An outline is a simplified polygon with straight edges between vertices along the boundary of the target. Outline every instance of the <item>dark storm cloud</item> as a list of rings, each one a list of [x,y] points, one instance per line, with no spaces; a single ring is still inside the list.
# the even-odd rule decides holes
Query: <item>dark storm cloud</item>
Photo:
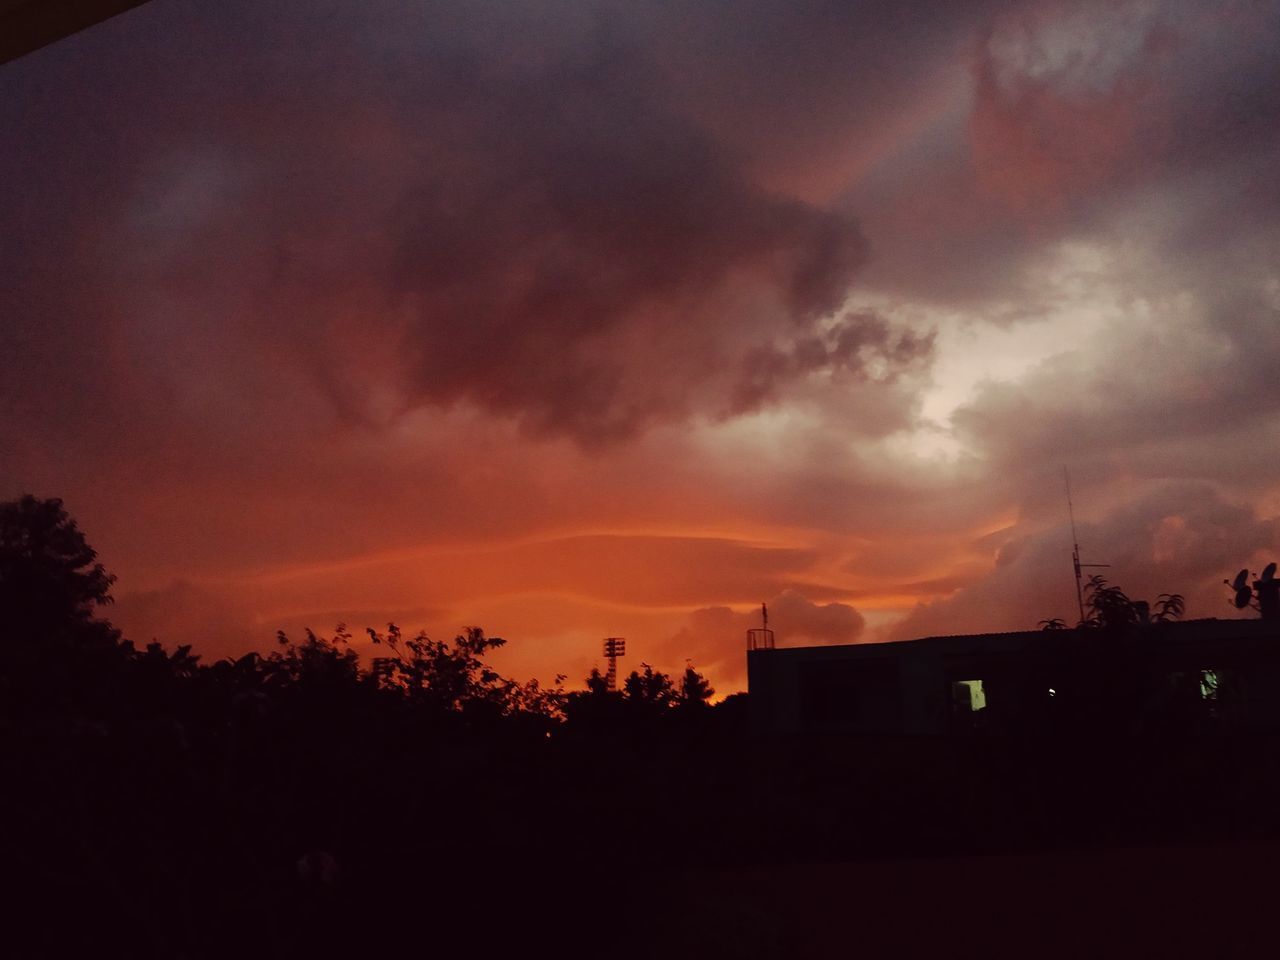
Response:
[[[634,30],[647,38],[665,72],[680,86],[688,112],[747,157],[752,170],[765,179],[805,195],[827,198],[868,165],[868,154],[939,80],[939,68],[966,56],[998,11],[1019,6],[1006,0],[979,0],[963,4],[931,0],[906,4],[886,0],[852,3],[806,0],[789,3],[756,0],[672,0],[651,4],[626,4]]]
[[[685,411],[692,384],[714,382],[716,365],[738,363],[735,335],[752,331],[729,287],[739,284],[774,302],[775,317],[803,327],[836,308],[865,252],[854,221],[762,193],[746,183],[723,151],[654,98],[652,87],[626,51],[602,50],[594,61],[577,64],[523,89],[496,83],[490,101],[518,98],[492,147],[494,158],[412,196],[408,222],[401,227],[399,292],[419,304],[411,326],[413,383],[430,400],[468,399],[499,412],[521,415],[535,430],[606,439]]]
[[[12,393],[29,398],[56,367],[73,372],[98,417],[243,416],[234,399],[249,395],[282,402],[281,416],[314,418],[309,393],[344,416],[368,416],[370,378],[394,389],[393,406],[463,401],[515,419],[534,434],[568,434],[590,444],[623,438],[654,423],[729,409],[738,369],[780,337],[814,341],[814,324],[839,306],[867,250],[854,217],[784,196],[752,181],[744,153],[700,124],[662,56],[667,37],[647,38],[643,15],[595,7],[475,5],[423,8],[401,4],[225,4],[215,14],[197,4],[167,3],[143,10],[8,67],[3,124],[23,133],[7,162],[4,237],[17,280],[7,297]],[[50,418],[65,423],[87,416],[67,395]],[[304,369],[304,389],[281,389],[279,370]],[[822,10],[794,23],[820,37]],[[176,409],[149,409],[155,395],[181,397]],[[780,95],[806,87],[779,76]],[[780,102],[763,111],[762,121],[786,112]]]
[[[775,346],[756,348],[745,357],[743,375],[732,397],[731,413],[751,411],[776,398],[782,387],[797,378],[817,373],[826,373],[859,381],[893,382],[900,374],[933,358],[934,332],[922,334],[912,329],[894,331],[884,318],[867,312],[848,313],[824,332],[798,338],[785,349]]]
[[[812,370],[804,353],[820,336],[812,323],[836,308],[868,251],[852,214],[771,192],[769,169],[822,179],[824,161],[866,174],[848,205],[870,212],[880,281],[911,273],[919,290],[939,292],[958,278],[990,292],[1040,246],[1078,229],[1082,217],[1124,188],[1272,149],[1275,6],[1228,4],[1212,15],[1185,6],[1018,4],[744,4],[559,5],[223,4],[218,10],[161,2],[8,67],[3,124],[23,133],[5,163],[4,243],[14,278],[6,296],[6,399],[26,417],[90,434],[128,414],[255,419],[234,400],[251,395],[282,403],[281,416],[315,420],[317,403],[348,416],[370,416],[369,381],[383,385],[376,412],[461,400],[516,419],[529,430],[603,443],[688,414],[746,410]],[[865,167],[854,148],[942,84],[970,77],[975,89]],[[33,411],[41,384],[60,377],[85,386]],[[280,383],[283,368],[304,369],[307,383]],[[152,397],[181,399],[157,412]],[[835,129],[853,152],[826,141]]]

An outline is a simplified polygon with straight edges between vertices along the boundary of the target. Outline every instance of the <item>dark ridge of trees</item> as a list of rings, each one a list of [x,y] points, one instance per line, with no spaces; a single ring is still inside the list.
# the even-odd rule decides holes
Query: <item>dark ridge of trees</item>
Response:
[[[0,506],[0,752],[7,785],[0,795],[11,889],[5,947],[15,956],[118,955],[157,957],[567,954],[682,955],[682,945],[655,937],[643,918],[653,892],[707,867],[1275,836],[1280,767],[1272,737],[1115,737],[1112,730],[1083,728],[1065,736],[914,740],[903,737],[850,737],[776,741],[750,737],[744,693],[711,704],[714,691],[691,665],[676,679],[641,663],[614,692],[596,670],[580,690],[511,681],[490,668],[484,658],[505,641],[470,627],[448,642],[396,628],[368,631],[378,655],[362,663],[347,629],[280,637],[273,651],[205,664],[188,646],[136,648],[105,621],[111,578],[60,503],[29,498]]]
[[[606,691],[596,676],[581,693],[505,679],[484,662],[505,641],[470,627],[448,642],[404,633],[394,624],[367,633],[379,655],[362,664],[344,624],[330,634],[279,635],[275,650],[206,664],[187,646],[134,648],[104,617],[113,580],[60,502],[29,497],[0,506],[0,743],[8,786],[0,802],[10,838],[8,863],[21,891],[10,905],[23,918],[16,956],[96,953],[105,942],[133,956],[315,955],[415,943],[484,954],[504,940],[487,914],[500,913],[515,930],[559,917],[588,936],[606,907],[593,875],[614,858],[633,865],[615,882],[662,861],[674,839],[674,818],[641,819],[636,802],[662,808],[670,774],[662,770],[707,734],[709,686],[692,668],[680,684],[648,665],[626,678],[622,692]],[[631,837],[621,850],[609,839],[622,833]]]

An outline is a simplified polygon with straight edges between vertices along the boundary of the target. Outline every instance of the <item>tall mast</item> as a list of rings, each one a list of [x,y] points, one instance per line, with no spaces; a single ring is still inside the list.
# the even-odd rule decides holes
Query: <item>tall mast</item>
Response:
[[[1082,568],[1096,568],[1109,567],[1109,564],[1087,563],[1082,563],[1080,556],[1080,551],[1074,518],[1074,512],[1068,468],[1064,466],[1064,477],[1069,514],[1073,548],[1072,557],[1075,582],[1079,613],[1079,622],[1083,623],[1085,619],[1085,611],[1083,601]]]
[[[1082,574],[1078,541],[1074,517],[1074,513],[1068,469],[1064,466],[1064,475],[1073,547],[1072,558],[1079,613],[1079,623],[1085,620],[1083,601],[1082,582]]]

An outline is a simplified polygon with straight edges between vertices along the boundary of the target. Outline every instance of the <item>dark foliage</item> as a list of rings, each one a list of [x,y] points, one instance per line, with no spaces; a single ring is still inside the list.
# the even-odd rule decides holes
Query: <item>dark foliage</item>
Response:
[[[0,610],[4,610],[6,627],[13,635],[65,642],[115,639],[108,629],[94,618],[98,609],[111,603],[110,589],[114,580],[97,561],[97,556],[58,499],[41,500],[27,494],[18,500],[0,504]]]
[[[1093,575],[1085,586],[1086,619],[1079,626],[1109,629],[1119,629],[1153,623],[1167,622],[1180,619],[1185,611],[1185,603],[1182,594],[1160,594],[1154,607],[1146,601],[1130,599],[1119,586],[1110,585],[1102,576]]]

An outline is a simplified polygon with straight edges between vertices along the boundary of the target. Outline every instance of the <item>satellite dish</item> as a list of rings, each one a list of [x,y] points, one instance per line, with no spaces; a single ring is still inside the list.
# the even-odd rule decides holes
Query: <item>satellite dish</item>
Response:
[[[1246,588],[1247,584],[1249,571],[1246,569],[1241,570],[1230,584],[1233,590],[1240,591]]]
[[[1246,587],[1237,591],[1234,600],[1234,605],[1239,609],[1243,609],[1250,604],[1252,597],[1252,591]]]
[[[1274,579],[1277,569],[1277,562],[1271,562],[1266,566],[1262,572],[1260,579],[1263,583],[1269,582]]]

